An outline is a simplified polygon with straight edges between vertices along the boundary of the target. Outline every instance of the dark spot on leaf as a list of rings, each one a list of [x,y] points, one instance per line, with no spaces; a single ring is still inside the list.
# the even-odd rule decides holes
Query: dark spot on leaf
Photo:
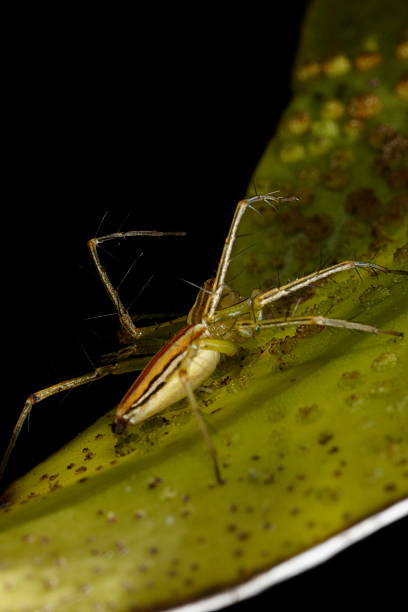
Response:
[[[320,417],[320,410],[317,404],[311,404],[313,405],[306,406],[299,408],[296,415],[298,420],[303,424],[307,424],[316,422]]]
[[[360,188],[351,192],[348,196],[345,207],[347,211],[353,216],[370,223],[371,223],[382,214],[382,203],[377,197],[372,189]]]
[[[250,533],[249,532],[241,531],[243,532],[239,532],[237,535],[238,540],[242,541],[246,540],[250,537]]]
[[[162,479],[158,477],[154,477],[149,481],[147,489],[155,489],[162,481]]]
[[[341,376],[338,386],[343,389],[349,389],[349,388],[353,389],[359,385],[362,381],[361,374],[358,370],[354,370],[349,372],[344,372]]]
[[[317,440],[320,445],[324,445],[328,443],[333,438],[333,434],[332,434],[328,432],[321,432],[318,437]]]
[[[395,250],[393,257],[393,261],[397,264],[404,264],[408,263],[408,242],[401,247]]]

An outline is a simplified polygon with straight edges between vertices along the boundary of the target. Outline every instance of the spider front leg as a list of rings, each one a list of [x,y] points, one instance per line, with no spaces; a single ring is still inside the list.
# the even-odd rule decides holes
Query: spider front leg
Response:
[[[134,237],[149,236],[153,237],[176,236],[185,236],[185,232],[170,232],[148,231],[129,231],[127,232],[118,232],[103,236],[93,238],[87,242],[91,255],[100,278],[118,314],[119,320],[124,331],[134,340],[138,339],[143,333],[140,328],[136,327],[131,317],[122,302],[117,291],[114,287],[100,261],[97,248],[100,243],[116,239],[123,239],[129,237]]]
[[[275,209],[274,203],[281,201],[290,201],[298,197],[285,198],[276,195],[277,191],[262,195],[258,195],[245,199],[239,201],[236,207],[233,219],[226,239],[224,245],[213,286],[212,292],[207,301],[203,310],[203,317],[209,320],[214,319],[215,315],[220,303],[225,286],[225,280],[231,261],[232,250],[237,236],[237,231],[245,211],[249,208],[257,212],[260,212],[252,205],[257,202],[263,202]]]
[[[313,273],[282,286],[262,292],[255,296],[253,303],[255,312],[261,312],[264,307],[268,304],[281,299],[297,291],[312,285],[317,282],[344,271],[359,268],[371,270],[375,272],[403,275],[408,275],[408,271],[389,269],[376,264],[350,260],[332,266]]]
[[[408,275],[408,271],[391,269],[375,264],[350,260],[332,266],[308,275],[280,287],[274,288],[260,293],[254,297],[253,302],[254,321],[241,320],[237,325],[239,332],[245,336],[251,335],[260,328],[277,327],[296,325],[316,325],[356,330],[371,333],[382,333],[401,336],[401,333],[388,330],[383,330],[373,326],[361,324],[339,319],[334,319],[318,316],[292,317],[262,320],[263,309],[266,305],[279,300],[297,291],[312,285],[317,282],[344,271],[358,268],[370,270],[374,272],[402,275]]]

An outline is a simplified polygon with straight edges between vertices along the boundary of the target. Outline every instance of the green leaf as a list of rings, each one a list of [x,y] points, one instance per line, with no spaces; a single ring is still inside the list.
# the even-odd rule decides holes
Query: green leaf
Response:
[[[267,330],[245,344],[237,357],[225,360],[198,397],[217,448],[226,485],[216,487],[209,457],[186,402],[182,402],[137,427],[119,445],[110,430],[112,412],[6,490],[0,523],[0,578],[3,588],[0,610],[10,612],[23,609],[94,610],[98,609],[135,610],[161,609],[205,597],[223,595],[204,604],[208,609],[248,594],[307,567],[407,511],[408,475],[408,313],[408,281],[403,276],[344,273],[313,288],[298,304],[277,305],[278,314],[296,307],[299,315],[320,313],[405,332],[404,338],[326,329]],[[276,285],[277,271],[282,282],[318,269],[322,251],[327,262],[353,258],[408,270],[408,240],[406,51],[408,44],[401,26],[405,10],[400,2],[365,1],[355,13],[355,3],[314,2],[308,14],[295,74],[295,96],[255,175],[258,191],[279,190],[300,196],[300,201],[280,205],[278,213],[266,209],[263,215],[247,214],[242,234],[257,234],[258,249],[245,251],[234,263],[240,273],[238,290],[247,295],[254,289],[254,277],[260,289]],[[253,236],[240,238],[239,250],[254,242]],[[378,25],[374,27],[366,12],[376,12]]]

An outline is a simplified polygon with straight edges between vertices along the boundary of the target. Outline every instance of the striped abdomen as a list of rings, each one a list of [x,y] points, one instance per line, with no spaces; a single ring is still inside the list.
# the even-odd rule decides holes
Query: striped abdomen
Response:
[[[115,433],[121,433],[125,428],[127,423],[136,424],[157,413],[186,396],[185,388],[182,382],[178,368],[182,361],[189,355],[185,363],[189,381],[193,389],[199,385],[213,373],[220,359],[219,352],[198,347],[201,337],[208,335],[207,327],[201,323],[190,325],[183,329],[156,354],[140,374],[120,403],[117,408],[114,427]]]

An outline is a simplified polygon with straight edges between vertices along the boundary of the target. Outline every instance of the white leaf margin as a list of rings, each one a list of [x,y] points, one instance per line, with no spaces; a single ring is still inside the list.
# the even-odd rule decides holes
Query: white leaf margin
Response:
[[[367,518],[316,546],[260,574],[241,584],[219,593],[196,601],[171,608],[166,612],[212,612],[234,604],[259,594],[271,586],[304,572],[330,559],[343,550],[392,523],[408,515],[408,497]]]

